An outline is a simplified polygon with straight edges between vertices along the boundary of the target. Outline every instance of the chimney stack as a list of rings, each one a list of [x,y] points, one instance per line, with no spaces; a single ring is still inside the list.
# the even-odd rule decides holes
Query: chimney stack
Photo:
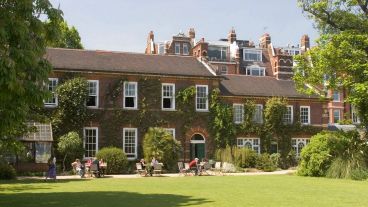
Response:
[[[260,39],[260,47],[263,48],[268,48],[268,45],[271,44],[271,38],[269,34],[267,33],[265,33]]]
[[[301,49],[303,52],[307,51],[310,47],[310,40],[309,36],[305,34],[305,35],[302,36],[301,41]]]
[[[188,32],[188,36],[192,39],[196,38],[195,37],[195,32],[194,28],[190,28]]]
[[[229,33],[228,36],[228,40],[231,45],[234,41],[236,41],[237,38],[236,37],[235,29],[233,28],[232,28]]]

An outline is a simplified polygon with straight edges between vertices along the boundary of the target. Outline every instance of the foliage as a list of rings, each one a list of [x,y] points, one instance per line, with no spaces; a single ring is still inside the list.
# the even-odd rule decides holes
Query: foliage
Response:
[[[83,46],[81,42],[81,38],[77,30],[74,26],[70,27],[68,25],[66,21],[60,21],[58,25],[60,32],[60,33],[57,38],[57,39],[47,43],[49,47],[66,48],[79,49],[83,49]],[[49,25],[49,22],[45,23]]]
[[[298,168],[298,174],[305,176],[325,176],[327,171],[331,164],[333,158],[332,157],[333,147],[337,141],[337,138],[334,133],[330,132],[322,132],[312,137],[310,143],[304,147],[301,153],[301,161]]]
[[[16,177],[16,172],[13,166],[10,165],[6,163],[6,161],[0,158],[0,180],[5,179],[15,179]]]
[[[114,174],[121,173],[126,167],[128,163],[127,157],[126,155],[121,148],[113,147],[105,147],[98,151],[96,155],[97,159],[101,160],[102,158],[107,164],[107,168],[106,170],[107,174]]]
[[[220,91],[218,89],[214,89],[211,95],[210,112],[210,124],[209,126],[216,144],[216,148],[223,148],[228,145],[233,146],[235,143],[235,127],[233,121],[233,111],[232,107],[219,101],[219,95]]]
[[[52,117],[52,121],[54,134],[59,135],[59,136],[71,131],[79,131],[83,126],[88,117],[86,102],[88,95],[88,82],[83,78],[76,77],[72,79],[68,80],[61,84],[57,87],[56,91],[58,95],[58,106],[55,111]]]
[[[240,148],[235,146],[232,147],[228,146],[226,148],[218,149],[216,152],[216,159],[221,161],[222,162],[227,162],[232,163],[236,166],[242,168],[255,168],[256,164],[256,160],[258,156],[257,152],[248,148],[244,147]]]
[[[144,156],[147,161],[151,160],[153,156],[159,161],[163,163],[165,168],[170,171],[176,170],[178,158],[181,151],[181,144],[177,141],[164,129],[155,127],[156,128],[149,128],[147,133],[145,134],[143,142],[143,148]]]
[[[359,169],[355,169],[351,171],[350,178],[353,180],[364,180],[368,179],[368,173],[367,169],[357,168]]]
[[[256,164],[256,168],[259,169],[260,169],[266,172],[271,172],[276,170],[277,169],[280,156],[280,154],[271,154],[271,155],[267,153],[263,153],[257,157]]]
[[[69,156],[73,158],[81,156],[83,151],[82,140],[79,136],[77,132],[68,132],[70,133],[66,134],[59,138],[58,147],[59,148],[57,148],[60,153],[64,155],[63,164],[63,171],[65,171],[65,163],[67,156]]]
[[[298,175],[313,176],[325,176],[335,178],[352,178],[352,172],[367,170],[367,159],[365,156],[368,151],[367,148],[367,140],[361,137],[357,131],[346,132],[340,131],[338,132],[323,132],[318,134],[313,137],[309,145],[308,145],[302,150],[301,157],[301,162],[298,171]]]
[[[25,147],[23,143],[22,143],[18,140],[14,139],[2,140],[0,138],[0,160],[2,156],[13,155],[18,155],[24,152],[25,151]]]
[[[44,85],[48,80],[48,75],[51,70],[50,64],[43,58],[46,51],[46,42],[55,40],[59,32],[58,25],[62,18],[60,10],[53,8],[52,4],[47,0],[37,1],[21,1],[11,0],[0,2],[0,17],[1,21],[0,28],[0,118],[0,139],[5,139],[5,137],[16,136],[23,133],[16,133],[21,129],[25,129],[24,123],[28,119],[31,112],[31,108],[37,106],[43,106],[43,101],[47,96],[48,92]],[[45,25],[40,18],[40,15],[50,23]]]
[[[283,131],[282,129],[284,128],[285,124],[283,120],[284,116],[284,115],[287,111],[287,100],[283,98],[276,97],[272,97],[272,98],[267,100],[265,107],[264,114],[265,129],[270,132],[271,132],[273,136],[278,138],[282,135]]]
[[[300,5],[310,16],[317,24],[318,27],[323,34],[317,42],[318,46],[312,48],[304,54],[296,57],[297,66],[294,68],[295,74],[294,78],[300,91],[308,93],[314,92],[316,88],[320,88],[321,85],[325,85],[326,89],[339,90],[345,90],[348,92],[346,101],[355,106],[363,126],[368,130],[368,50],[366,49],[368,46],[368,9],[367,2],[362,0],[324,0],[320,1],[308,0],[299,0]],[[312,86],[312,88],[306,89],[305,84]],[[321,93],[322,97],[325,94]]]

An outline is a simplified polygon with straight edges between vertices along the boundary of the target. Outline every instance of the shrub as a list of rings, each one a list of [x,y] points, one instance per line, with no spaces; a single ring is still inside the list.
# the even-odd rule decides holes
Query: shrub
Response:
[[[245,168],[254,168],[256,164],[257,154],[255,151],[245,147],[244,148],[240,148],[235,146],[233,147],[227,146],[226,148],[217,150],[216,153],[216,159],[221,161],[222,162],[226,162],[233,163],[236,167]]]
[[[158,128],[149,128],[147,133],[145,134],[143,142],[143,146],[144,156],[147,161],[151,160],[153,156],[159,161],[163,163],[165,168],[169,171],[177,171],[177,163],[181,150],[181,146],[180,142],[174,139],[167,131],[162,128]]]
[[[8,164],[3,160],[0,160],[0,180],[3,179],[15,179],[16,177],[16,172],[13,166],[12,166]]]
[[[364,180],[368,179],[368,170],[360,168],[352,170],[351,175],[351,179],[356,180]]]
[[[122,149],[114,147],[105,147],[98,151],[96,155],[97,159],[102,159],[107,163],[107,167],[106,172],[109,174],[113,174],[122,173],[122,172],[127,165],[128,162],[126,154],[124,153]]]
[[[325,176],[328,168],[330,167],[332,160],[331,154],[333,150],[332,148],[334,144],[332,143],[336,142],[336,137],[333,133],[329,132],[322,132],[312,137],[310,143],[305,147],[303,149],[301,153],[301,159],[300,163],[298,167],[298,175],[309,176]]]
[[[352,178],[356,175],[352,175],[352,173],[358,174],[362,171],[367,171],[367,157],[366,159],[367,146],[366,139],[362,138],[357,131],[346,132],[340,131],[338,132],[322,132],[312,137],[310,144],[303,149],[301,155],[301,162],[299,166],[298,174],[308,176],[325,176],[333,178]]]
[[[276,170],[277,169],[280,156],[280,154],[274,154],[270,155],[267,153],[263,153],[257,157],[256,166],[257,169],[260,169],[267,172],[271,172]]]

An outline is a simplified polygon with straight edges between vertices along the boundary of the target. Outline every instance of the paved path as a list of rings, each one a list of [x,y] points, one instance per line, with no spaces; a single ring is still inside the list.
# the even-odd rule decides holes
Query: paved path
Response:
[[[283,175],[292,174],[296,172],[295,170],[279,170],[281,171],[267,172],[256,172],[236,173],[226,173],[226,176],[248,176],[267,175]],[[121,175],[106,175],[105,178],[121,178],[130,179],[145,178],[147,177],[143,177],[136,174],[123,174]],[[80,176],[74,175],[70,175],[72,176],[57,176],[57,179],[81,179]],[[176,173],[172,173],[168,174],[162,174],[161,177],[183,177],[183,175]],[[28,176],[19,176],[18,179],[44,179],[44,177]],[[84,178],[87,179],[91,179],[89,178]],[[156,177],[158,176],[153,176]]]

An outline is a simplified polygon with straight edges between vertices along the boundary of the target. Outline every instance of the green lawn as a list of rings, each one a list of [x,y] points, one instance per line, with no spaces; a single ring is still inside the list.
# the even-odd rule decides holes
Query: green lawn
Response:
[[[153,207],[176,206],[214,206],[218,207],[225,206],[233,207],[238,206],[299,206],[311,206],[315,207],[330,206],[336,207],[341,206],[368,206],[368,181],[336,180],[332,179],[300,177],[287,175],[271,176],[243,176],[183,177],[176,178],[162,177],[152,177],[137,179],[116,179],[108,178],[77,180],[59,180],[55,183],[51,181],[32,180],[14,181],[8,182],[0,181],[0,207],[55,207],[59,206],[66,207],[111,207],[120,206],[127,207],[132,206],[136,207],[145,206]]]

